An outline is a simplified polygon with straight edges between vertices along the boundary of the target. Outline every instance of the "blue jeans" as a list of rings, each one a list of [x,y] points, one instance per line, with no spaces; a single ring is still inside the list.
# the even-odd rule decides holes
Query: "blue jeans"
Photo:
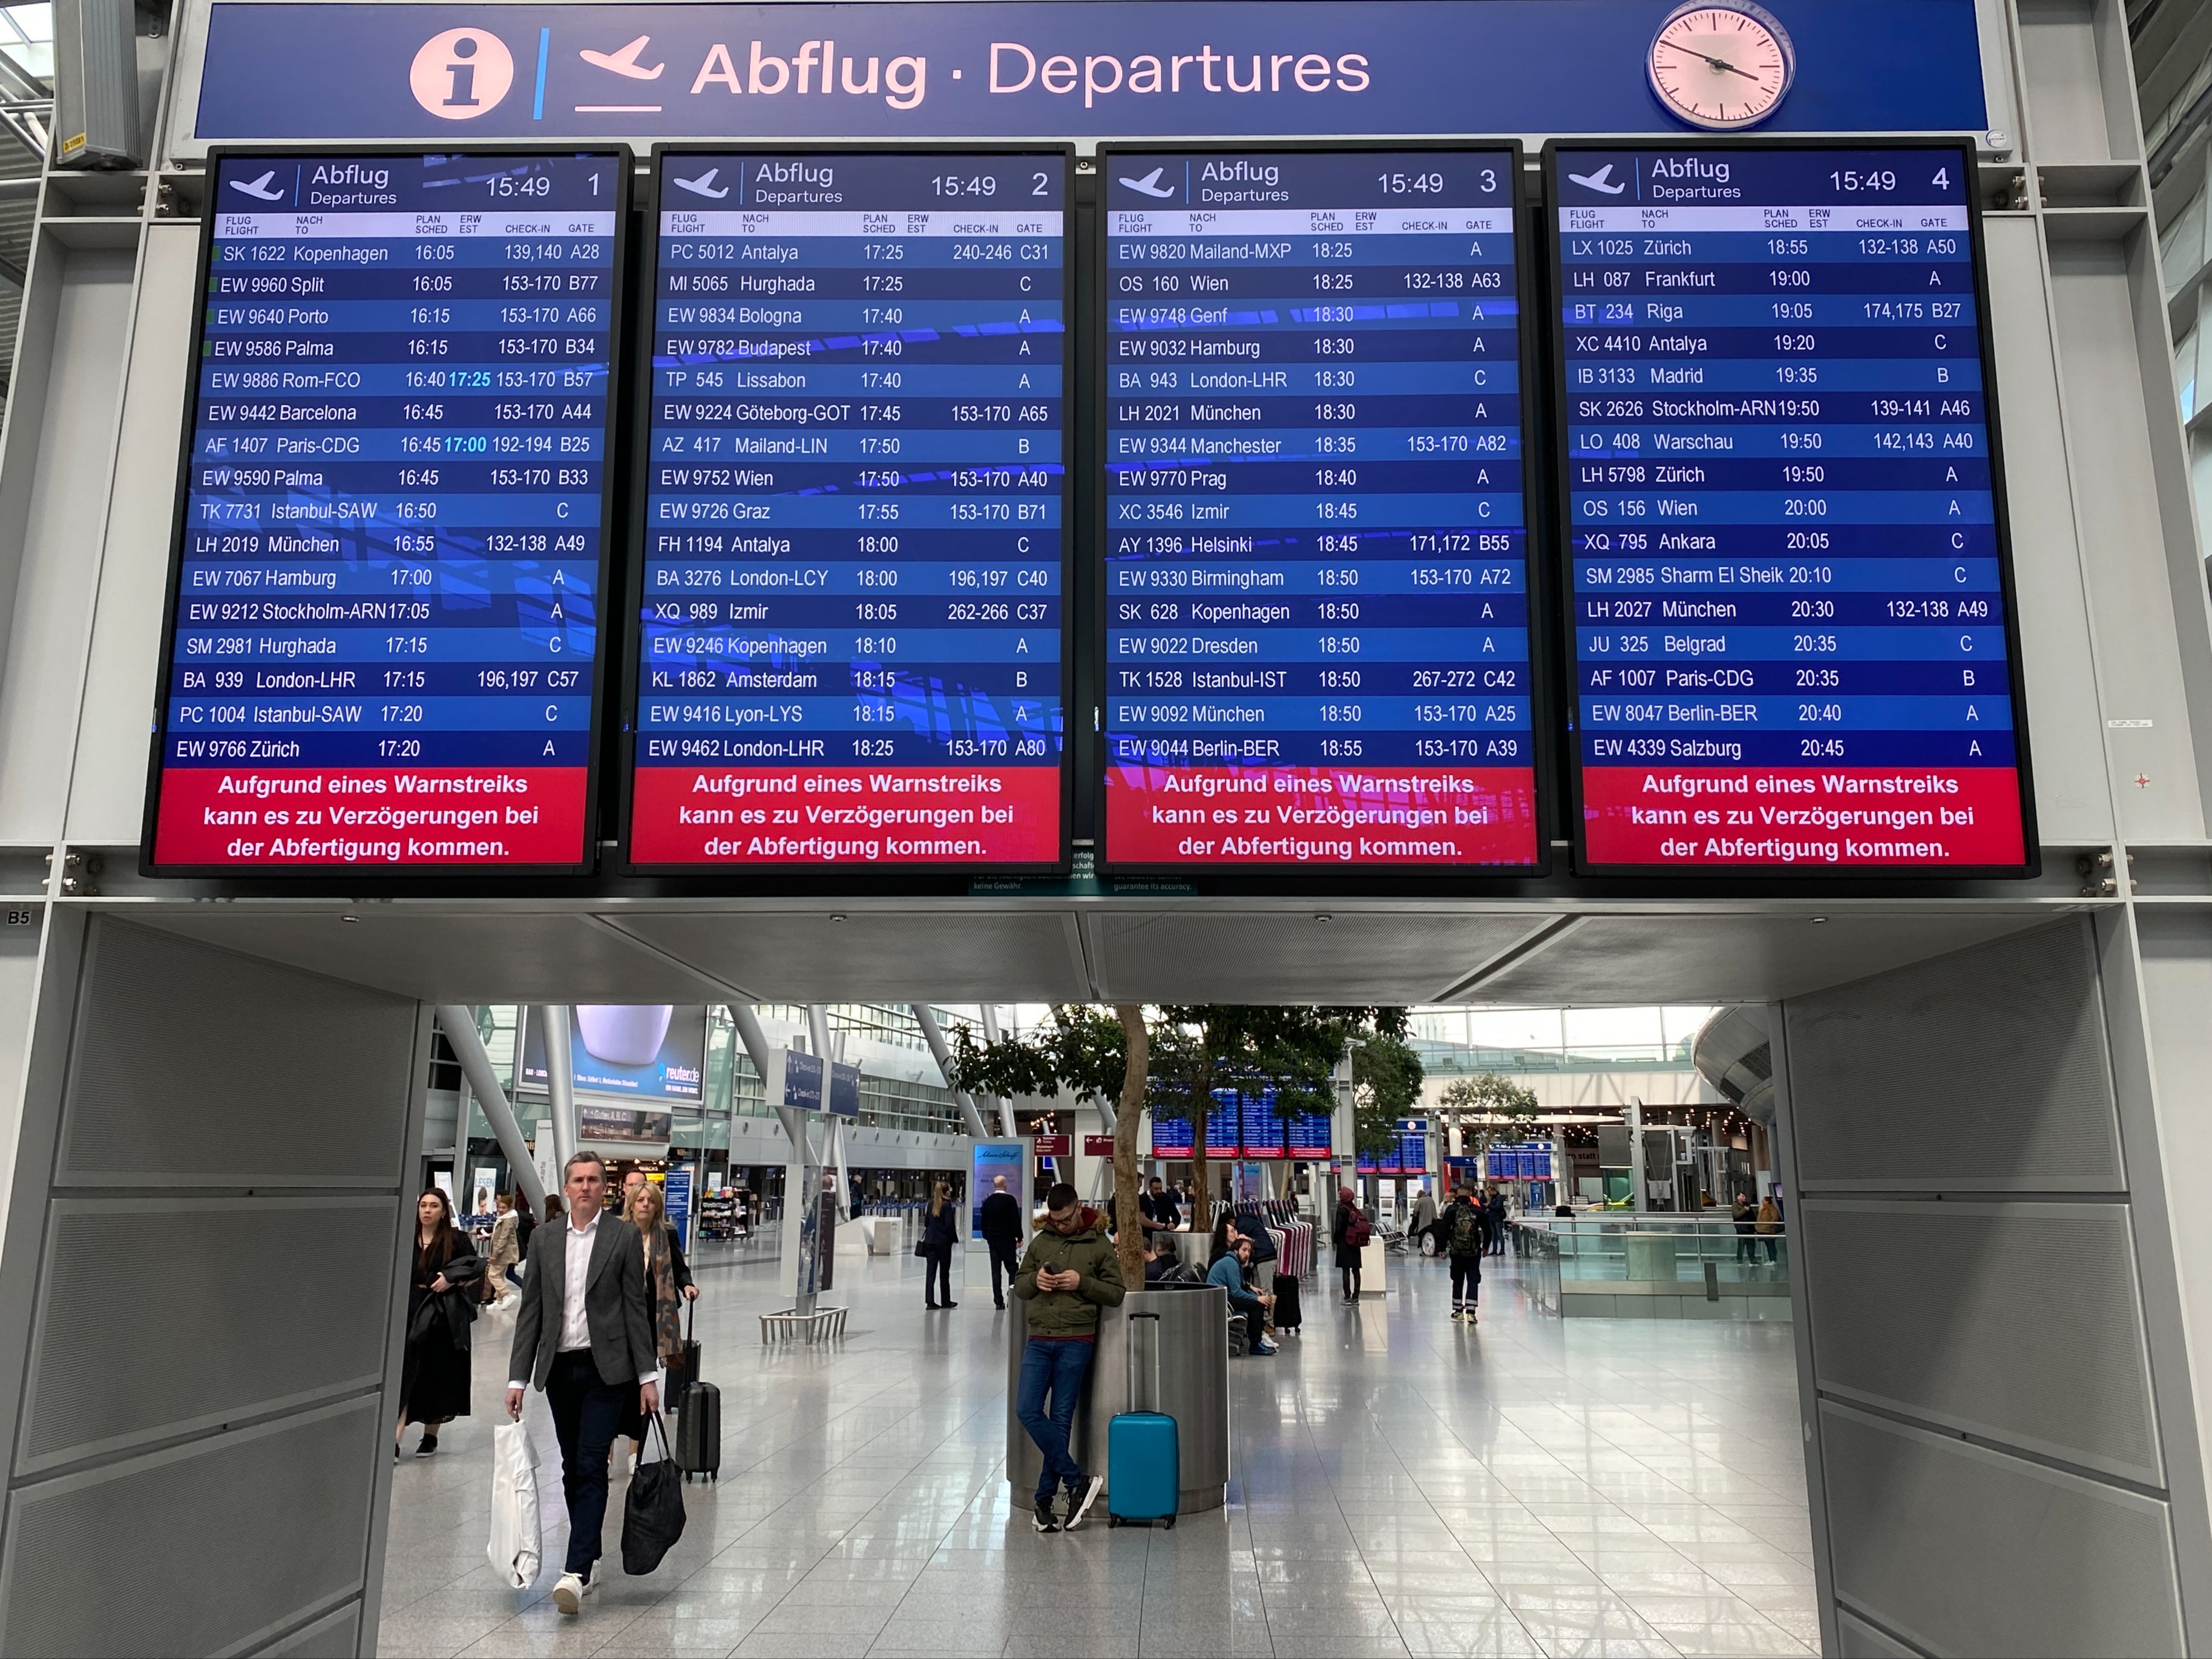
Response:
[[[1060,1485],[1076,1492],[1084,1479],[1069,1450],[1071,1429],[1084,1382],[1094,1355],[1095,1343],[1087,1341],[1030,1340],[1024,1344],[1017,1405],[1017,1417],[1043,1455],[1036,1499],[1039,1505],[1048,1504]],[[1045,1409],[1048,1394],[1051,1402],[1049,1415]]]

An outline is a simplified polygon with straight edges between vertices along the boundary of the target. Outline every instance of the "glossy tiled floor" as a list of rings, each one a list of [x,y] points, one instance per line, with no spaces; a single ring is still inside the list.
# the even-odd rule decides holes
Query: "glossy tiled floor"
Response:
[[[628,1579],[618,1570],[619,1484],[611,1511],[602,1586],[580,1619],[562,1619],[548,1601],[565,1533],[550,1423],[532,1395],[549,1492],[546,1571],[531,1591],[503,1590],[485,1562],[489,1441],[510,1320],[496,1315],[479,1325],[476,1416],[447,1426],[438,1456],[396,1468],[380,1646],[385,1655],[759,1655],[1347,1656],[1807,1653],[1818,1646],[1789,1326],[1540,1318],[1524,1312],[1507,1273],[1491,1276],[1479,1328],[1452,1325],[1443,1264],[1395,1262],[1389,1300],[1346,1313],[1318,1294],[1279,1358],[1231,1361],[1235,1469],[1228,1510],[1162,1531],[1105,1529],[1039,1538],[1003,1481],[1004,1325],[974,1285],[953,1313],[925,1314],[913,1259],[841,1263],[852,1330],[836,1350],[763,1350],[753,1315],[774,1304],[770,1263],[702,1264],[700,1334],[726,1409],[722,1482],[690,1488],[687,1537],[654,1576]]]

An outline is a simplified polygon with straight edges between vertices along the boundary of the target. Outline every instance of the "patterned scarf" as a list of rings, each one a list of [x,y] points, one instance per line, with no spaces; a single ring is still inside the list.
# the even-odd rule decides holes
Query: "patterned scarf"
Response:
[[[645,1266],[654,1303],[654,1329],[657,1354],[665,1361],[681,1356],[683,1349],[681,1316],[682,1301],[675,1284],[668,1224],[663,1222],[642,1231]]]

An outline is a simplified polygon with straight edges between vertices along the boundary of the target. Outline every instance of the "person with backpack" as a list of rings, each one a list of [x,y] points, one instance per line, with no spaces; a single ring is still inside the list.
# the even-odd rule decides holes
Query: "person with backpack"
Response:
[[[1476,1323],[1476,1307],[1480,1291],[1481,1259],[1485,1250],[1488,1231],[1482,1210],[1470,1188],[1462,1186],[1441,1222],[1451,1273],[1453,1303],[1452,1320]]]
[[[1331,1237],[1340,1277],[1342,1305],[1355,1305],[1361,1292],[1361,1254],[1371,1236],[1371,1224],[1358,1204],[1352,1188],[1340,1186]]]

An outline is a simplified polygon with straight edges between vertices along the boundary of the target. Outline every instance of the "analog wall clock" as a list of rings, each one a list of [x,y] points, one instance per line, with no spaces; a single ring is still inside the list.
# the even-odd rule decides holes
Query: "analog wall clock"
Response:
[[[1685,3],[1668,14],[1654,39],[1647,57],[1648,76],[1655,94],[1671,113],[1689,125],[1709,131],[1732,131],[1755,126],[1770,117],[1790,91],[1796,69],[1794,47],[1781,22],[1769,12],[1747,0],[1729,0],[1728,4]]]

